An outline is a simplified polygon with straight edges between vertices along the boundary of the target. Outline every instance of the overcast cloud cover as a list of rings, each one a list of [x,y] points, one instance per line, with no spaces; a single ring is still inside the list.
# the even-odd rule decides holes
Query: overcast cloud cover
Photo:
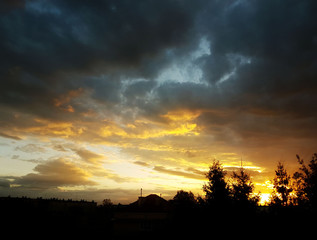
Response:
[[[229,166],[243,158],[256,170],[261,169],[262,174],[254,174],[255,179],[262,184],[271,175],[277,162],[283,160],[291,170],[296,162],[295,153],[301,154],[308,160],[316,149],[317,123],[317,2],[313,0],[265,1],[247,0],[209,1],[205,0],[191,1],[166,0],[162,1],[139,0],[135,1],[83,1],[79,0],[31,1],[14,0],[0,2],[0,80],[0,136],[3,140],[2,146],[11,142],[22,147],[33,141],[34,145],[44,144],[47,151],[55,151],[49,159],[42,159],[35,164],[31,173],[14,174],[14,170],[1,172],[0,186],[7,189],[12,185],[22,188],[56,189],[62,186],[93,186],[99,191],[97,178],[101,176],[120,183],[138,180],[107,168],[106,163],[111,161],[111,150],[105,154],[89,150],[89,144],[109,146],[125,156],[132,165],[157,173],[197,180],[203,178],[202,167],[217,158]],[[3,153],[0,160],[9,166],[8,161],[22,162],[19,149],[8,153]],[[106,188],[115,189],[109,184]]]

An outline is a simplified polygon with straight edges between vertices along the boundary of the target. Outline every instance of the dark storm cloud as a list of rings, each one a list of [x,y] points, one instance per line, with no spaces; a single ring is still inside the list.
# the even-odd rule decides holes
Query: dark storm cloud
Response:
[[[296,135],[315,135],[314,125],[317,109],[317,59],[317,23],[315,16],[317,8],[316,1],[194,1],[84,1],[70,1],[30,1],[23,3],[7,5],[6,11],[1,12],[0,29],[3,34],[0,39],[1,62],[0,75],[2,82],[0,93],[0,102],[9,107],[1,110],[0,121],[11,126],[20,123],[11,111],[10,107],[35,115],[56,120],[67,120],[80,119],[89,106],[82,100],[78,102],[69,99],[56,107],[57,100],[73,91],[84,90],[80,93],[101,103],[116,114],[128,119],[136,119],[138,114],[156,121],[162,121],[161,115],[173,110],[182,109],[199,109],[203,112],[197,121],[205,126],[205,131],[219,133],[219,139],[224,132],[222,127],[227,127],[241,136],[247,136],[253,132],[269,132],[293,134],[289,129],[301,126]],[[211,54],[205,54],[191,61],[192,66],[202,71],[201,82],[177,81],[172,76],[170,81],[160,82],[156,79],[162,71],[172,63],[185,61],[197,47],[202,38],[206,38]],[[73,98],[80,98],[79,94]]]
[[[3,62],[9,68],[17,65],[31,72],[47,74],[57,71],[86,68],[101,61],[114,65],[120,64],[135,65],[146,55],[154,55],[163,48],[179,44],[179,41],[184,39],[191,25],[192,10],[186,4],[175,1],[158,2],[154,1],[140,1],[136,2],[130,1],[56,1],[52,2],[44,1],[28,1],[23,9],[20,8],[3,15],[1,19],[1,29],[3,33],[1,48],[7,61]]]
[[[196,11],[198,4],[193,5],[188,2],[174,1],[70,1],[27,1],[24,6],[22,1],[18,6],[4,2],[8,10],[2,13],[0,19],[0,27],[1,35],[0,44],[1,58],[0,75],[2,82],[0,102],[4,104],[45,117],[52,118],[56,116],[63,118],[62,114],[51,108],[53,99],[66,92],[73,89],[93,87],[94,97],[99,100],[116,102],[120,101],[119,94],[116,90],[120,85],[117,75],[123,75],[127,77],[150,76],[159,70],[159,65],[166,63],[160,57],[153,61],[157,66],[147,63],[153,58],[160,55],[164,49],[183,45],[190,40],[188,34],[192,28]],[[96,76],[92,81],[90,76]],[[110,97],[108,93],[113,93]]]
[[[198,120],[206,127],[204,131],[217,132],[221,126],[229,128],[237,134],[244,137],[254,133],[278,136],[311,136],[316,136],[316,129],[313,125],[317,118],[317,93],[317,32],[317,22],[315,16],[317,6],[316,1],[244,1],[207,1],[205,7],[197,17],[196,29],[209,40],[211,54],[203,56],[194,63],[203,70],[203,79],[210,85],[186,82],[182,83],[168,82],[161,85],[157,89],[157,100],[162,108],[175,109],[179,108],[200,109],[205,111]],[[224,134],[221,130],[219,137]]]
[[[25,1],[23,0],[4,0],[0,2],[0,13],[5,13],[17,8],[20,8],[25,6]]]
[[[271,1],[234,1],[231,5],[226,1],[211,2],[209,9],[202,18],[205,33],[209,36],[212,48],[212,55],[205,61],[204,72],[207,80],[212,83],[217,83],[227,74],[233,73],[223,84],[222,88],[228,96],[234,98],[238,106],[242,103],[246,105],[246,101],[253,101],[248,104],[263,108],[272,108],[277,111],[286,107],[297,113],[297,109],[290,109],[290,101],[298,94],[305,94],[298,105],[305,106],[305,98],[315,100],[312,94],[316,92],[317,88],[316,78],[317,74],[317,62],[316,58],[317,48],[317,38],[316,31],[317,23],[315,16],[317,5],[315,1]]]

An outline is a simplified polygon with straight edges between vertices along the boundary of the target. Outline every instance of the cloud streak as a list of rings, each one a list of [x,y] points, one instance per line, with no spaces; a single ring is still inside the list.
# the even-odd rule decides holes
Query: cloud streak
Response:
[[[197,170],[196,173],[190,172],[180,171],[178,170],[168,169],[162,166],[155,166],[153,169],[153,170],[164,173],[179,176],[189,178],[201,180],[204,180],[205,178],[206,177],[202,174],[197,174]],[[189,170],[191,170],[190,168]]]
[[[0,136],[2,137],[11,139],[16,140],[21,140],[21,138],[17,136],[10,135],[5,133],[1,133],[0,131]]]

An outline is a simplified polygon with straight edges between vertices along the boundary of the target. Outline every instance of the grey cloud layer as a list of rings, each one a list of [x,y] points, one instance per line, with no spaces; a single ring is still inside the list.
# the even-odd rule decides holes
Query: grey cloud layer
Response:
[[[81,119],[81,113],[88,111],[91,106],[80,101],[70,102],[75,111],[71,113],[54,107],[54,100],[72,90],[84,89],[87,93],[86,98],[97,102],[117,115],[127,119],[136,119],[139,115],[161,121],[159,116],[171,110],[187,108],[209,110],[197,120],[206,126],[205,131],[218,129],[225,125],[242,136],[247,136],[248,132],[274,131],[280,129],[279,134],[293,135],[289,129],[301,126],[302,131],[296,132],[296,136],[316,136],[317,82],[317,40],[316,1],[246,1],[239,1],[141,1],[58,1],[50,2],[34,1],[26,2],[24,7],[11,5],[1,14],[0,29],[3,34],[0,40],[1,61],[0,74],[2,81],[0,100],[2,107],[0,121],[9,126],[16,124],[30,124],[27,120],[23,123],[17,120],[11,112],[11,108],[33,115],[56,120],[66,120]],[[194,60],[190,63],[202,71],[202,83],[188,82],[166,81],[162,83],[155,81],[162,70],[174,62],[188,58],[188,53],[194,51],[203,37],[207,40],[211,52]],[[4,132],[1,134],[10,137],[9,133]]]
[[[191,25],[192,15],[187,3],[180,3],[173,1],[154,2],[144,1],[133,2],[129,1],[96,1],[92,2],[80,1],[57,1],[51,2],[31,1],[26,3],[24,8],[18,8],[2,15],[1,27],[5,34],[2,41],[2,48],[9,60],[6,65],[20,65],[30,72],[47,74],[52,72],[70,69],[78,70],[95,64],[99,61],[103,61],[111,65],[136,65],[146,54],[154,55],[163,48],[177,44],[185,35]]]
[[[117,78],[113,72],[128,76],[150,75],[159,69],[146,62],[158,55],[166,48],[177,46],[182,43],[191,27],[193,19],[193,8],[189,8],[186,2],[182,3],[175,1],[154,2],[144,1],[133,2],[129,1],[96,1],[92,2],[78,1],[56,1],[52,2],[34,1],[28,1],[23,8],[10,6],[9,11],[2,13],[0,20],[0,29],[3,34],[0,42],[1,58],[0,74],[3,81],[0,99],[1,103],[13,106],[21,111],[27,108],[41,116],[52,118],[58,113],[51,108],[52,100],[61,94],[80,87],[93,88],[95,98],[105,101],[120,101],[117,95],[107,96],[112,92],[119,94],[115,90],[120,86],[120,82],[113,83]],[[42,109],[49,107],[50,112]],[[158,59],[152,62],[163,62]],[[99,77],[106,74],[108,77]]]

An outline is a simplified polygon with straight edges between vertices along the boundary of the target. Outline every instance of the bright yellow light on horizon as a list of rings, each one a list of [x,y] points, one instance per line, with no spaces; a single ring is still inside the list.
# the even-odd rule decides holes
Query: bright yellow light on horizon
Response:
[[[259,205],[263,205],[262,206],[267,204],[268,202],[269,204],[271,194],[269,193],[260,193],[260,198]]]

